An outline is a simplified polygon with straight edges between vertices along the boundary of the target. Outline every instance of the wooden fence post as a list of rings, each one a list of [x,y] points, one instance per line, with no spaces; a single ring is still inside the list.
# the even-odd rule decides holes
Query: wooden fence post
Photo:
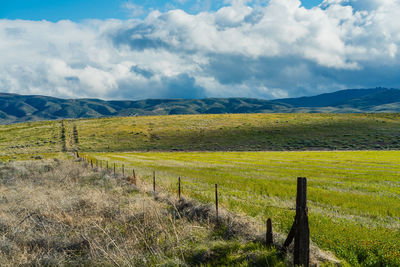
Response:
[[[218,203],[218,186],[219,185],[215,184],[215,197],[216,213],[216,221],[218,225],[219,222],[219,218]]]
[[[273,239],[272,226],[272,222],[270,218],[267,220],[266,229],[267,227],[266,236],[266,245],[268,246],[272,246],[273,244]]]
[[[115,176],[116,173],[116,167],[115,163],[113,163],[113,167],[114,171],[113,172]]]
[[[178,195],[180,201],[181,198],[181,177],[179,177],[178,180]]]
[[[122,172],[123,176],[125,176],[124,173],[124,163],[122,166]]]
[[[133,171],[134,185],[137,186],[136,176],[134,168],[133,170],[132,173]]]
[[[106,162],[106,169],[107,173],[109,169],[109,164],[107,160]]]
[[[155,189],[156,185],[155,176],[155,171],[153,171],[153,192],[157,191],[156,190],[156,187]]]
[[[80,152],[76,151],[76,156],[79,160],[80,156],[79,158],[79,153]]]
[[[297,181],[297,187],[296,210],[296,222],[294,244],[294,265],[309,267],[309,245],[310,241],[309,232],[308,213],[307,206],[307,178],[299,177]]]
[[[282,247],[283,252],[286,252],[287,250],[287,249],[292,242],[295,236],[295,234],[296,220],[293,224],[289,233],[286,240],[285,241]]]
[[[90,164],[92,169],[93,169],[93,160],[90,160]]]

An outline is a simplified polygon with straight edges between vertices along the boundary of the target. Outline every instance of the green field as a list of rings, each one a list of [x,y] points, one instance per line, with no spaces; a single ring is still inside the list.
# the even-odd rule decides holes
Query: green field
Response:
[[[53,152],[61,151],[61,141],[60,137],[61,131],[61,122],[51,121],[53,122],[41,122],[25,123],[9,125],[0,125],[0,151],[1,155],[21,154]]]
[[[226,115],[205,115],[130,117],[118,119],[112,118],[96,120],[80,120],[76,122],[80,138],[79,148],[83,151],[147,151],[151,150],[164,151],[201,151],[205,150],[209,151],[288,150],[377,149],[400,149],[400,115],[386,114],[287,114],[228,114]]]
[[[81,151],[103,152],[122,151],[220,151],[313,150],[400,150],[400,115],[396,114],[225,114],[223,115],[195,115],[128,117],[96,119],[70,120],[64,120],[66,149],[71,151],[77,149]],[[0,126],[0,154],[13,154],[47,152],[57,152],[62,150],[63,144],[61,137],[62,121],[49,121]],[[73,134],[74,124],[78,133],[78,143],[76,143]]]
[[[324,249],[329,250],[352,265],[377,266],[395,266],[400,264],[400,114],[224,114],[218,115],[154,116],[72,120],[28,123],[0,126],[0,161],[36,159],[37,155],[46,158],[71,156],[70,152],[78,150],[82,154],[135,168],[143,180],[150,182],[152,170],[157,171],[158,186],[175,193],[178,176],[182,176],[185,196],[208,202],[213,201],[213,184],[219,183],[222,203],[226,209],[250,216],[261,222],[268,217],[272,217],[275,228],[285,235],[289,231],[294,215],[296,177],[308,177],[311,236],[314,243]]]
[[[89,153],[90,158],[117,163],[117,170],[124,164],[129,173],[133,166],[142,179],[150,183],[153,169],[157,174],[158,190],[177,191],[177,177],[182,176],[184,195],[205,202],[212,202],[214,197],[213,184],[218,183],[221,196],[221,202],[226,209],[251,216],[261,221],[271,216],[275,227],[287,234],[293,221],[296,189],[296,176],[308,177],[308,190],[311,239],[321,248],[332,251],[340,258],[344,259],[353,266],[360,264],[366,266],[393,266],[400,265],[400,151],[365,151],[363,152],[211,152],[101,153]]]

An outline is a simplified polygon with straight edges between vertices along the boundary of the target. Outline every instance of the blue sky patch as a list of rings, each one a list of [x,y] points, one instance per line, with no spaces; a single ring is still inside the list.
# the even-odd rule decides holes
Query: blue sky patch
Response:
[[[134,1],[118,0],[4,0],[0,9],[0,18],[11,19],[38,20],[47,20],[51,21],[68,20],[78,21],[86,19],[107,19],[111,18],[122,19],[129,19],[135,17],[143,18],[149,12],[153,10],[158,10],[163,12],[172,9],[182,9],[189,13],[193,14],[204,11],[216,10],[227,5],[225,1],[219,0],[215,1],[207,0],[203,1],[189,0],[174,0],[170,1],[154,0],[138,0]],[[320,4],[323,0],[301,0],[304,7],[311,8]]]

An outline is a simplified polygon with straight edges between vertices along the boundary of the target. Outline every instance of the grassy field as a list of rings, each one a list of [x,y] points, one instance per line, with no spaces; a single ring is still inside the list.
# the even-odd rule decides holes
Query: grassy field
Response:
[[[400,114],[224,114],[218,115],[154,116],[72,120],[27,123],[0,126],[0,161],[25,160],[60,157],[71,157],[71,153],[64,153],[78,150],[97,159],[107,160],[135,168],[144,180],[149,182],[152,170],[157,170],[158,185],[172,192],[176,191],[177,176],[183,176],[185,195],[205,202],[213,201],[213,184],[218,183],[221,189],[222,204],[228,209],[254,218],[260,222],[269,216],[273,218],[274,226],[283,233],[287,233],[293,221],[296,183],[297,176],[308,177],[310,216],[312,240],[320,247],[331,251],[352,265],[377,266],[382,265],[393,266],[400,265],[400,151]],[[325,150],[338,150],[333,152],[318,152]],[[258,152],[254,151],[277,151],[273,152]]]
[[[1,195],[0,208],[0,266],[201,266],[231,265],[244,266],[285,266],[284,262],[278,255],[276,250],[238,235],[228,237],[213,223],[176,216],[175,210],[171,204],[156,200],[153,196],[143,193],[120,177],[115,177],[104,172],[94,172],[80,162],[52,160],[0,163],[0,191]]]
[[[62,121],[38,122],[0,126],[0,155],[13,154],[63,151],[63,147],[70,151],[74,150],[98,152],[127,151],[250,151],[277,150],[385,150],[400,149],[400,115],[396,114],[233,114],[218,115],[153,116],[74,120],[64,120],[64,127]],[[77,131],[78,139],[74,135],[74,125]],[[63,127],[66,139],[62,138]]]
[[[61,122],[51,121],[53,122],[37,122],[7,125],[0,125],[0,155],[45,153],[48,152],[60,152],[62,147],[61,136]]]
[[[76,121],[80,139],[79,147],[80,151],[131,151],[156,150],[160,151],[183,150],[200,151],[204,150],[218,151],[275,150],[368,149],[400,149],[400,115],[382,114],[367,115],[313,114],[235,114],[233,115],[197,115],[175,116],[141,117],[134,117],[118,119],[113,118],[96,120],[82,120]]]
[[[282,232],[287,233],[293,221],[296,185],[296,176],[308,177],[309,216],[312,241],[324,249],[332,251],[339,257],[345,260],[353,266],[400,266],[400,151],[372,151],[350,152],[177,152],[167,153],[163,152],[141,153],[88,153],[91,158],[117,163],[117,171],[124,163],[128,173],[133,166],[142,179],[150,183],[153,169],[157,174],[157,185],[159,190],[177,191],[177,179],[180,175],[183,180],[183,192],[185,196],[198,199],[205,202],[212,202],[214,197],[213,184],[218,183],[223,207],[230,210],[252,216],[261,221],[272,216],[274,226]]]

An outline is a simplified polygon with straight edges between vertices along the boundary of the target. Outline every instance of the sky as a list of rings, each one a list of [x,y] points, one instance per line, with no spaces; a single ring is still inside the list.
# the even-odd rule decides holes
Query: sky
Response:
[[[174,9],[182,9],[191,14],[195,14],[202,11],[215,11],[224,6],[229,5],[229,2],[221,0],[212,1],[186,0],[164,1],[166,0],[137,0],[133,1],[121,0],[55,0],[0,0],[3,2],[0,11],[0,18],[13,19],[36,20],[46,20],[54,22],[61,20],[66,20],[79,21],[87,19],[108,19],[113,18],[122,20],[137,17],[142,18],[152,10],[166,11]],[[311,8],[320,4],[323,0],[303,0],[302,5],[307,8]],[[136,14],[131,10],[136,10]]]
[[[0,0],[0,92],[27,94],[38,94],[69,98],[87,97],[110,99],[181,98],[228,97],[250,97],[268,99],[312,95],[350,88],[368,88],[381,87],[400,88],[400,58],[398,49],[400,44],[400,2],[396,0],[206,0],[139,0],[135,1],[123,0]]]

